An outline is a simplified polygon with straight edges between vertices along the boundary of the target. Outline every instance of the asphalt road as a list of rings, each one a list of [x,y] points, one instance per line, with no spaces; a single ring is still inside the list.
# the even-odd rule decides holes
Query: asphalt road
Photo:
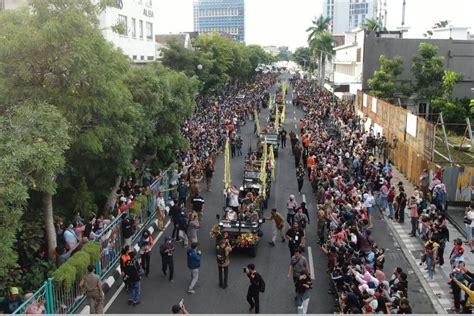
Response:
[[[216,222],[215,214],[221,214],[223,203],[222,192],[223,188],[224,160],[221,154],[216,163],[216,171],[214,175],[212,192],[203,191],[206,209],[198,236],[202,254],[202,264],[195,294],[187,294],[190,277],[186,264],[186,251],[181,245],[177,245],[174,259],[175,269],[174,283],[169,283],[167,277],[163,276],[161,270],[161,257],[156,246],[153,250],[150,275],[141,282],[141,304],[134,307],[127,305],[127,293],[123,291],[117,295],[107,313],[171,313],[171,307],[183,298],[190,313],[233,314],[249,313],[246,295],[249,281],[241,269],[249,263],[254,263],[266,282],[266,292],[260,295],[260,313],[296,313],[294,302],[294,287],[291,280],[286,277],[290,256],[287,243],[278,242],[274,248],[267,243],[271,240],[272,222],[265,223],[263,227],[264,234],[258,246],[257,256],[251,259],[247,253],[235,251],[231,255],[231,262],[229,270],[229,285],[227,289],[221,289],[218,284],[217,266],[215,251],[215,241],[209,234],[211,228]],[[266,217],[273,206],[286,215],[285,204],[290,194],[295,194],[297,202],[301,202],[304,194],[311,217],[311,223],[307,229],[307,249],[305,254],[309,260],[310,252],[315,274],[308,313],[334,313],[335,296],[328,294],[330,279],[326,273],[327,259],[316,244],[315,200],[308,182],[304,183],[302,195],[298,195],[294,163],[288,139],[286,148],[280,149],[276,165],[276,179],[272,184],[270,198]],[[386,265],[385,272],[388,278],[396,266],[400,266],[405,270],[410,271],[408,263],[390,235],[385,223],[378,218],[375,221],[374,236],[380,246],[387,248]],[[429,305],[428,300],[414,274],[409,272],[409,297],[414,313],[430,313],[434,310]],[[242,182],[244,156],[231,159],[231,182],[239,187]],[[257,137],[253,135],[253,121],[249,121],[241,130],[241,136],[244,141],[243,154],[247,152],[250,144],[255,150]],[[288,132],[294,128],[304,112],[288,103],[286,113],[286,128]],[[263,109],[260,121],[262,129],[268,116],[268,109]],[[171,235],[171,227],[168,227],[164,235]],[[289,89],[288,100],[293,96]],[[157,246],[163,242],[159,239]]]

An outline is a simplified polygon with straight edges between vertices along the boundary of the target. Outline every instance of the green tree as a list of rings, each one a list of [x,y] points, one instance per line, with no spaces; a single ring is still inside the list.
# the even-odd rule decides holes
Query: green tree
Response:
[[[297,63],[304,67],[308,67],[310,66],[311,56],[311,51],[309,47],[298,47],[293,54],[292,59]]]
[[[150,65],[132,69],[127,77],[126,82],[131,92],[134,102],[140,105],[147,114],[143,121],[143,137],[137,145],[135,152],[143,163],[149,165],[154,161],[167,165],[173,161],[176,151],[186,149],[188,145],[180,129],[185,120],[189,119],[194,111],[195,97],[198,91],[198,81],[195,77],[191,78],[182,73],[170,70],[160,65]]]
[[[456,84],[463,79],[463,74],[448,70],[444,70],[443,81],[444,95],[444,99],[450,102],[453,98],[453,91]]]
[[[371,93],[376,96],[382,98],[389,98],[394,96],[398,92],[400,92],[400,85],[395,82],[396,77],[401,74],[403,70],[402,66],[403,62],[402,58],[399,55],[392,59],[389,58],[384,55],[381,55],[379,60],[380,62],[380,69],[374,72],[374,77],[368,80],[368,85],[371,90]]]
[[[56,107],[67,119],[71,127],[68,133],[72,141],[69,149],[66,153],[68,173],[58,179],[60,189],[64,179],[75,179],[76,186],[82,177],[85,177],[92,192],[96,193],[99,205],[104,202],[112,183],[118,174],[124,174],[133,170],[132,161],[134,147],[139,137],[136,133],[139,129],[141,114],[141,109],[132,102],[131,95],[122,80],[128,71],[130,62],[123,54],[104,39],[98,27],[97,15],[102,6],[92,4],[90,0],[31,0],[31,10],[13,11],[0,15],[2,45],[0,47],[0,89],[5,107],[12,107],[19,102],[29,99],[46,102]],[[53,207],[53,191],[43,190],[43,200],[49,251],[55,248],[55,235],[52,221]],[[56,187],[56,179],[48,179],[53,182],[44,188]],[[73,196],[63,196],[61,200],[69,202]],[[71,208],[70,202],[62,206]]]
[[[382,25],[378,19],[366,19],[365,23],[364,24],[364,29],[367,31],[386,31],[387,29]]]
[[[41,102],[25,101],[5,111],[0,118],[0,155],[1,163],[0,171],[2,187],[0,191],[0,240],[0,249],[4,255],[0,261],[0,280],[5,280],[9,269],[16,267],[16,252],[12,249],[16,238],[16,233],[20,219],[29,196],[28,191],[32,190],[53,194],[57,188],[54,180],[58,174],[62,172],[65,164],[64,151],[68,148],[70,139],[68,133],[69,125],[63,116],[54,106]],[[48,239],[48,243],[55,241],[55,234],[53,239]]]
[[[329,30],[329,24],[331,20],[328,17],[324,18],[321,14],[319,17],[312,20],[312,25],[305,31],[310,34],[308,34],[308,42],[311,42],[314,38],[319,36],[319,34],[323,33]]]
[[[434,46],[428,43],[420,43],[418,50],[419,55],[413,57],[412,70],[415,80],[414,86],[417,92],[419,98],[424,99],[430,102],[443,94],[443,77],[444,75],[443,58],[437,55],[439,50],[437,46]]]

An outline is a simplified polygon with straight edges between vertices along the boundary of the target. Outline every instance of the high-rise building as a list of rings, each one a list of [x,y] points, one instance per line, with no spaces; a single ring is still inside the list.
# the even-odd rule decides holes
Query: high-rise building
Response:
[[[98,19],[100,24],[100,28],[106,40],[112,42],[114,46],[121,49],[132,61],[138,63],[155,62],[155,38],[153,5],[152,0],[114,0],[99,14]],[[0,0],[0,10],[16,9],[21,6],[27,4],[27,0]],[[122,27],[113,30],[117,24],[121,24]]]
[[[354,29],[364,24],[367,19],[375,18],[377,11],[377,0],[323,0],[323,16],[330,18],[330,31],[335,34],[340,34]]]
[[[240,42],[245,42],[245,11],[244,0],[196,0],[194,3],[194,31],[201,33],[208,33],[215,32],[227,34],[234,39]]]

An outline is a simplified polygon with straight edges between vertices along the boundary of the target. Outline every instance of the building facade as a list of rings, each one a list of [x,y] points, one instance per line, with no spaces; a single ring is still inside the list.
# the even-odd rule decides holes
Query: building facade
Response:
[[[377,0],[323,0],[323,17],[326,17],[330,19],[330,31],[334,34],[340,34],[354,29],[364,24],[367,19],[371,19],[375,17],[377,12]]]
[[[228,34],[232,38],[240,42],[245,42],[245,9],[244,0],[198,0],[193,3],[194,9],[194,31],[201,33],[208,33],[215,32]]]
[[[369,91],[368,80],[373,78],[374,72],[380,68],[379,55],[384,55],[390,58],[400,56],[403,61],[403,71],[396,79],[400,82],[413,81],[414,79],[411,67],[413,57],[417,55],[419,43],[426,42],[439,47],[439,56],[443,56],[444,67],[449,70],[455,71],[463,74],[463,78],[455,87],[453,93],[454,98],[472,97],[471,89],[474,85],[474,40],[436,39],[412,39],[402,38],[401,32],[369,32],[359,29],[346,34],[345,44],[335,48],[334,69],[334,85],[340,87],[353,94],[358,90]]]
[[[114,0],[111,5],[106,7],[106,9],[99,14],[99,26],[106,40],[112,42],[114,46],[122,50],[124,54],[130,58],[133,62],[137,63],[154,62],[156,53],[155,42],[154,17],[153,4],[152,0]],[[16,9],[23,5],[27,4],[27,0],[0,0],[0,10]],[[121,24],[119,32],[114,31],[112,27]]]
[[[121,49],[133,62],[138,63],[154,62],[156,53],[154,21],[153,0],[114,0],[113,6],[109,6],[99,16],[100,27],[104,36],[108,41],[112,42],[114,46]],[[122,25],[119,32],[114,31],[112,27],[118,24]]]

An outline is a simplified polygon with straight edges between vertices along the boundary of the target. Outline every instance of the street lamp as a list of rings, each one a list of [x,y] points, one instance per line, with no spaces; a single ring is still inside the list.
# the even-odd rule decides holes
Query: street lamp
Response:
[[[204,67],[200,64],[198,64],[197,67],[198,70],[202,70],[203,68]]]

